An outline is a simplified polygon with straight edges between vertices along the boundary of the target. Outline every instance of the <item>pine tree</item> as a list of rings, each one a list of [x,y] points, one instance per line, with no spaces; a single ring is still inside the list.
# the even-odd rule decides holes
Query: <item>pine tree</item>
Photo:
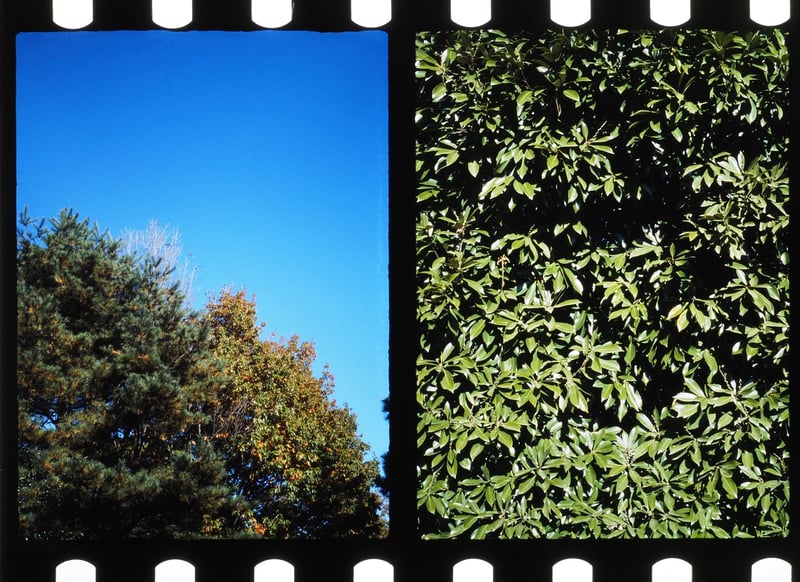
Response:
[[[311,368],[316,356],[313,344],[299,341],[297,337],[276,341],[259,338],[264,325],[257,323],[255,302],[247,299],[244,292],[223,292],[207,304],[206,317],[213,330],[213,342],[217,355],[226,362],[224,383],[210,412],[211,421],[209,428],[216,447],[224,453],[232,485],[238,496],[248,500],[250,507],[245,515],[240,515],[239,523],[252,533],[269,538],[301,538],[380,537],[386,534],[386,525],[382,515],[382,501],[375,488],[379,472],[377,460],[363,460],[368,447],[358,436],[355,415],[346,407],[339,407],[332,398],[333,378],[327,368],[316,378]]]
[[[20,531],[26,539],[99,539],[145,537],[191,537],[203,535],[218,516],[230,514],[231,501],[220,456],[199,433],[206,420],[203,404],[215,390],[216,364],[209,347],[209,328],[182,306],[183,298],[176,286],[162,285],[166,273],[157,259],[140,260],[121,251],[119,243],[69,210],[47,223],[22,216],[18,233],[17,263],[18,323],[18,434]]]

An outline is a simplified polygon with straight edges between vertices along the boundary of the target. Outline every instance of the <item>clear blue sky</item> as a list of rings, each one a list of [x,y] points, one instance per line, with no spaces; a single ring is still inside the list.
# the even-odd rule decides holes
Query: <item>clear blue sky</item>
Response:
[[[275,31],[247,32],[187,32],[183,31],[28,33],[17,37],[18,209],[28,206],[33,217],[50,217],[69,206],[119,237],[125,229],[144,229],[152,218],[180,230],[184,250],[199,268],[194,285],[197,306],[225,286],[245,289],[256,297],[259,320],[267,322],[266,334],[297,335],[316,344],[318,373],[327,362],[335,378],[337,403],[347,403],[358,416],[359,430],[377,457],[388,449],[388,432],[380,402],[388,393],[388,179],[387,34],[381,31],[330,33]]]

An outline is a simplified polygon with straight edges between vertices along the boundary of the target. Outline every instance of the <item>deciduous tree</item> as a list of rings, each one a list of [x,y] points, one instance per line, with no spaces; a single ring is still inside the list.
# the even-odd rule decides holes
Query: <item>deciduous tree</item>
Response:
[[[165,275],[163,283],[167,285],[177,284],[179,289],[183,294],[187,305],[192,299],[194,279],[199,266],[192,266],[191,253],[185,255],[179,230],[166,224],[161,224],[156,220],[151,220],[144,230],[128,229],[123,233],[121,240],[124,252],[134,255],[141,261],[151,260],[159,260],[162,270]]]
[[[216,448],[223,453],[232,485],[237,495],[249,501],[249,513],[237,517],[241,524],[261,536],[273,538],[334,538],[356,536],[378,537],[385,533],[380,496],[373,490],[379,470],[377,460],[363,460],[368,447],[358,436],[355,415],[346,407],[338,406],[332,398],[333,378],[327,368],[317,378],[311,368],[316,356],[314,346],[297,338],[274,340],[259,337],[264,325],[257,323],[255,302],[247,298],[244,291],[224,291],[208,303],[205,316],[213,331],[213,343],[217,356],[226,362],[222,386],[213,405],[208,410],[211,418],[210,433]]]

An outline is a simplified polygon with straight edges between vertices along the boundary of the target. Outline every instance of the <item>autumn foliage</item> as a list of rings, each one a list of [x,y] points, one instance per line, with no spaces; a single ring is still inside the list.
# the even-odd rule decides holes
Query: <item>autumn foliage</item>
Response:
[[[245,522],[254,532],[271,537],[314,537],[362,535],[378,536],[384,534],[384,525],[378,516],[382,501],[370,488],[378,476],[377,461],[363,462],[367,447],[356,435],[355,416],[346,408],[338,407],[332,398],[333,378],[327,368],[318,379],[311,369],[316,356],[313,345],[295,337],[276,341],[259,339],[263,324],[257,324],[255,301],[247,299],[245,291],[233,292],[226,290],[207,304],[206,317],[211,327],[215,354],[225,362],[224,382],[214,402],[209,406],[210,434],[217,449],[223,451],[230,480],[236,495],[250,500]]]
[[[18,505],[20,534],[26,539],[187,538],[212,537],[327,538],[347,536],[379,536],[386,533],[380,498],[374,490],[378,461],[364,461],[368,447],[357,437],[355,415],[332,400],[333,379],[327,370],[318,378],[313,371],[314,347],[297,339],[261,340],[254,302],[241,293],[221,292],[201,314],[187,310],[179,284],[171,282],[171,266],[156,256],[126,254],[118,242],[69,210],[48,222],[21,217],[17,248]]]

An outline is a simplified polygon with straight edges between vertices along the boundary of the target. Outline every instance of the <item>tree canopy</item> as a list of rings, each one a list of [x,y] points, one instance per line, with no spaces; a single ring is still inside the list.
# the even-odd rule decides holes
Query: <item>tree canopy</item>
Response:
[[[133,257],[122,254],[118,243],[70,211],[45,224],[23,219],[18,245],[18,445],[20,476],[19,501],[21,530],[27,538],[187,537],[201,533],[204,515],[222,512],[228,497],[222,460],[199,435],[205,417],[201,407],[215,389],[209,330],[185,312],[177,289],[159,284],[165,274],[157,260],[136,264]]]
[[[315,379],[311,367],[315,357],[313,346],[293,338],[287,341],[260,340],[254,304],[242,295],[224,292],[201,313],[188,309],[171,264],[156,253],[130,254],[118,242],[70,210],[47,222],[21,216],[17,247],[19,525],[25,539],[88,539],[229,537],[311,538],[384,535],[385,529],[380,497],[374,490],[378,461],[364,461],[367,446],[358,438],[355,416],[330,398],[334,380],[328,372]]]
[[[224,372],[226,379],[208,411],[211,417],[211,434],[217,449],[223,452],[234,493],[251,501],[247,513],[250,526],[261,535],[276,537],[310,537],[381,536],[385,534],[380,496],[371,490],[379,475],[378,460],[364,462],[364,455],[369,447],[358,438],[355,415],[331,399],[334,383],[327,366],[319,379],[315,377],[311,368],[316,356],[313,345],[294,336],[287,340],[260,340],[262,325],[257,323],[255,301],[247,299],[244,290],[235,293],[226,290],[208,303],[204,316],[211,327],[215,353],[226,365]]]
[[[706,31],[555,31],[511,34],[465,30],[417,35],[417,301],[420,332],[417,364],[419,526],[426,537],[674,537],[786,536],[788,531],[788,303],[788,56],[784,35],[778,30],[741,34]]]

